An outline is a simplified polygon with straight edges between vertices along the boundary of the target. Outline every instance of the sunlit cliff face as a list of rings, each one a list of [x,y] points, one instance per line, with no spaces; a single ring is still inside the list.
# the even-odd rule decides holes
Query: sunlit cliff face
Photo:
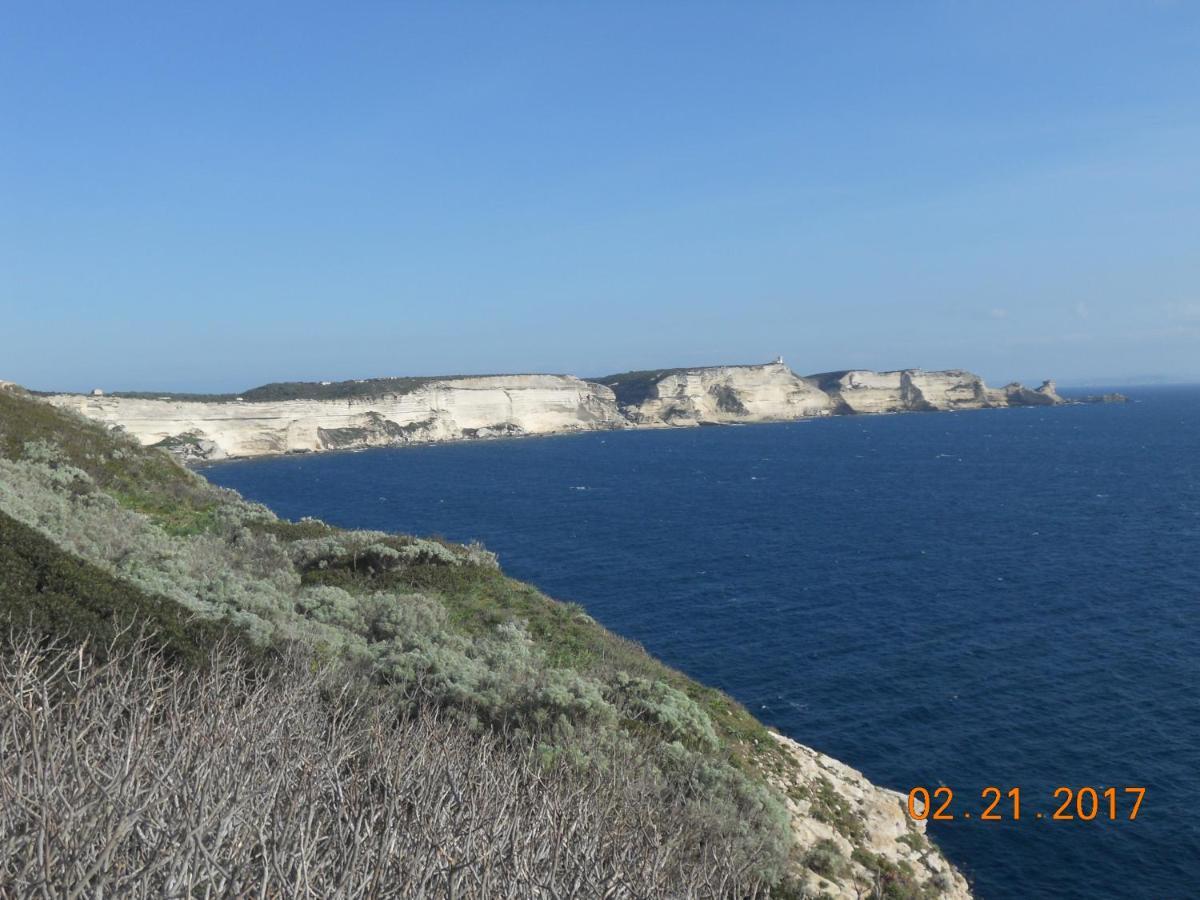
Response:
[[[572,376],[524,375],[453,378],[422,382],[407,389],[333,399],[289,399],[268,401],[147,399],[98,395],[53,395],[48,401],[124,430],[146,445],[161,445],[189,459],[213,459],[488,438],[641,427],[786,421],[825,415],[933,411],[1062,403],[1050,381],[1034,391],[1017,384],[991,390],[978,375],[960,370],[875,372],[859,370],[800,377],[779,360],[765,365],[713,367],[611,376],[599,384]]]

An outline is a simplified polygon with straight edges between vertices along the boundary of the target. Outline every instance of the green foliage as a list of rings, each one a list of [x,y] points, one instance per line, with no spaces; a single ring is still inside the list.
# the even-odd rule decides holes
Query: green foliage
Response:
[[[0,459],[23,460],[54,466],[69,466],[84,473],[101,489],[121,498],[124,504],[152,515],[161,514],[178,519],[181,527],[188,527],[187,519],[193,515],[201,515],[215,504],[231,497],[232,493],[215,487],[184,468],[167,454],[143,447],[119,431],[111,431],[80,416],[31,399],[16,391],[0,389]]]
[[[862,838],[864,831],[863,821],[855,814],[847,800],[838,792],[827,778],[822,776],[810,787],[808,799],[812,802],[811,812],[815,818],[831,826],[842,835],[855,842]]]
[[[268,519],[248,522],[247,527],[256,532],[264,534],[269,534],[284,542],[290,542],[321,537],[334,533],[336,529],[320,520],[306,517],[297,522],[278,519]]]
[[[820,839],[811,847],[807,850],[804,856],[804,865],[818,874],[834,881],[838,881],[845,876],[848,870],[847,861],[834,841],[829,839]]]
[[[196,664],[206,659],[212,647],[228,630],[218,622],[199,620],[176,603],[146,593],[96,567],[66,553],[38,532],[0,511],[0,622],[6,628],[30,629],[51,638],[92,644],[93,652],[102,652],[107,648],[129,646],[136,637],[135,629],[150,629],[169,657]]]
[[[614,703],[624,714],[635,720],[651,725],[671,739],[698,750],[716,750],[719,742],[711,720],[691,698],[663,682],[628,675],[624,672],[617,672],[612,684]]]
[[[284,523],[264,508],[208,484],[157,450],[143,448],[82,418],[0,390],[0,510],[6,515],[3,611],[11,619],[35,617],[40,628],[72,638],[105,635],[139,616],[161,631],[190,656],[227,627],[264,651],[300,643],[392,692],[441,709],[472,728],[539,737],[550,757],[593,768],[624,754],[644,753],[666,785],[761,871],[778,878],[789,852],[790,832],[782,801],[761,779],[762,761],[779,751],[762,726],[725,694],[695,683],[602,627],[577,606],[555,602],[530,586],[505,577],[483,547],[376,532],[343,531],[312,520]]]
[[[930,848],[929,842],[925,836],[916,830],[909,831],[897,838],[897,841],[906,845],[916,852],[924,852]]]

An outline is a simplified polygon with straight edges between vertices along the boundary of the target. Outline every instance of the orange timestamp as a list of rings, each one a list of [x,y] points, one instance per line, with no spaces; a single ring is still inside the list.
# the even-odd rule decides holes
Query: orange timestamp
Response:
[[[995,786],[985,787],[980,794],[982,811],[954,810],[955,794],[951,788],[942,786],[932,790],[918,786],[908,791],[907,810],[909,817],[915,820],[950,821],[960,818],[986,821],[1021,820],[1023,816],[1021,788],[1013,787],[1006,792]],[[1035,812],[1031,817],[1026,810],[1024,818],[1059,820],[1136,820],[1146,792],[1146,787],[1100,788],[1087,786],[1075,788],[1060,785],[1052,794],[1057,807],[1052,813]]]

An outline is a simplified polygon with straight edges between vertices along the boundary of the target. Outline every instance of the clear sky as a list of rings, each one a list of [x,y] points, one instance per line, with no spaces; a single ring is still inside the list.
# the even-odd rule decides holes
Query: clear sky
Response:
[[[545,371],[598,375],[630,368],[764,361],[779,353],[800,373],[851,367],[969,367],[998,384],[1013,378],[1111,382],[1146,375],[1200,381],[1200,4],[1189,2],[929,2],[121,3],[6,3],[0,27],[0,378],[48,389],[236,390],[268,381],[420,374]]]

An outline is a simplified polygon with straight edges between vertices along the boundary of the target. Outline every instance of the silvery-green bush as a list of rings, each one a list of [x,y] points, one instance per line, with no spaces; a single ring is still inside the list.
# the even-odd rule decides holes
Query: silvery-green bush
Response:
[[[88,472],[70,464],[53,444],[31,441],[17,460],[0,458],[0,510],[49,537],[55,544],[154,595],[171,599],[202,618],[230,623],[253,642],[265,646],[299,642],[323,658],[340,660],[425,706],[453,712],[465,727],[537,737],[554,755],[593,768],[622,755],[647,751],[669,794],[677,795],[765,874],[777,875],[789,843],[786,813],[777,797],[724,760],[712,721],[694,700],[666,683],[597,664],[578,668],[553,664],[522,622],[505,616],[491,626],[457,627],[437,590],[349,590],[335,584],[306,583],[305,574],[345,568],[375,576],[414,566],[455,571],[472,566],[495,568],[495,556],[478,545],[455,549],[440,542],[377,532],[339,532],[285,541],[274,533],[281,524],[266,508],[205,484],[189,472],[163,490],[181,492],[180,509],[193,511],[173,531],[139,508],[144,498],[126,498],[102,488]],[[629,722],[639,722],[643,730],[624,728]]]

